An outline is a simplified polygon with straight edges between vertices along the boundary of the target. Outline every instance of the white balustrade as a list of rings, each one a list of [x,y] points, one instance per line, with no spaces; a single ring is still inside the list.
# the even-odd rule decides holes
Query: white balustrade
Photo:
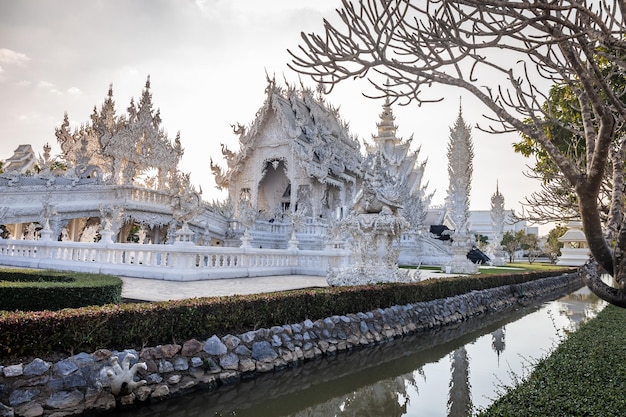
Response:
[[[337,268],[347,265],[350,256],[348,251],[335,249],[315,250],[271,249],[197,246],[189,245],[149,245],[129,243],[112,243],[108,244],[52,241],[37,241],[0,239],[0,265],[111,274],[131,277],[150,278],[179,281],[295,274],[325,276],[330,268]]]

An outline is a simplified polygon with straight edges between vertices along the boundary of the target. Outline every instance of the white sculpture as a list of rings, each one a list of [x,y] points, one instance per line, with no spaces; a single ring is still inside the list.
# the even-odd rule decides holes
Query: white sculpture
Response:
[[[400,202],[405,185],[403,179],[391,174],[385,154],[380,151],[367,156],[363,164],[364,180],[362,189],[357,196],[352,208],[353,212],[338,223],[339,231],[348,233],[353,239],[351,248],[353,260],[353,265],[329,272],[327,282],[331,285],[359,285],[383,282],[410,282],[418,280],[418,276],[409,274],[407,270],[398,269],[399,242],[402,230],[408,228],[409,224],[398,212],[402,207]]]
[[[490,214],[493,230],[493,240],[491,247],[492,252],[491,256],[492,264],[496,266],[501,266],[506,264],[505,255],[502,249],[501,244],[503,233],[505,218],[504,199],[503,195],[499,192],[499,187],[497,183],[496,191],[491,198],[491,210]]]
[[[111,356],[111,366],[107,367],[105,371],[110,384],[112,394],[117,395],[126,395],[131,393],[137,388],[148,383],[144,380],[135,381],[135,375],[139,369],[147,370],[147,365],[144,363],[136,363],[130,368],[130,361],[138,358],[134,355],[129,353],[124,358],[120,367],[119,360],[117,356]]]
[[[453,256],[451,260],[446,266],[446,271],[453,273],[473,274],[478,272],[478,266],[474,264],[467,258],[467,253],[472,249],[473,239],[467,226],[469,211],[469,197],[471,189],[472,174],[473,146],[469,127],[463,120],[461,107],[454,126],[451,130],[448,147],[448,164],[449,186],[446,199],[446,218],[454,232],[451,236],[451,249]]]

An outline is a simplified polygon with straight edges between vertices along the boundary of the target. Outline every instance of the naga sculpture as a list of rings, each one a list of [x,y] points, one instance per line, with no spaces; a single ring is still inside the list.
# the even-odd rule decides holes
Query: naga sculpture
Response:
[[[111,391],[112,395],[125,395],[129,394],[139,387],[148,383],[144,380],[135,381],[134,379],[138,369],[147,369],[147,365],[144,363],[136,363],[130,367],[130,361],[138,358],[132,354],[128,354],[123,358],[121,366],[119,363],[119,359],[116,355],[111,357],[111,366],[105,369],[106,375],[110,383]]]

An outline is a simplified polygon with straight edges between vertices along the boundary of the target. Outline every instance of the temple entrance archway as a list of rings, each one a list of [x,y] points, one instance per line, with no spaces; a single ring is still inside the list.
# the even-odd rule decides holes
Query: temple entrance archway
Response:
[[[287,175],[287,168],[283,160],[266,161],[263,171],[265,174],[259,183],[258,188],[258,193],[257,208],[260,214],[267,219],[280,218],[287,212],[292,211],[291,202],[291,195],[292,191],[291,182]]]

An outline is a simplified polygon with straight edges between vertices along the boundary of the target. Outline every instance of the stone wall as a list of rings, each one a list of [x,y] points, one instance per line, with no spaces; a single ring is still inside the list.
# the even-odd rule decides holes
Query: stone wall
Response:
[[[102,412],[114,409],[118,406],[161,400],[197,389],[212,389],[224,384],[231,384],[258,374],[279,370],[305,360],[332,355],[352,349],[375,345],[389,340],[464,321],[474,316],[512,310],[523,304],[556,297],[583,285],[577,274],[569,274],[528,283],[472,292],[461,296],[376,310],[365,313],[351,314],[251,331],[239,335],[213,336],[204,341],[190,340],[181,345],[173,344],[145,348],[139,351],[131,349],[120,352],[102,349],[91,354],[82,353],[54,362],[37,358],[29,362],[0,366],[0,416],[47,416],[60,417],[80,414],[85,411]]]

